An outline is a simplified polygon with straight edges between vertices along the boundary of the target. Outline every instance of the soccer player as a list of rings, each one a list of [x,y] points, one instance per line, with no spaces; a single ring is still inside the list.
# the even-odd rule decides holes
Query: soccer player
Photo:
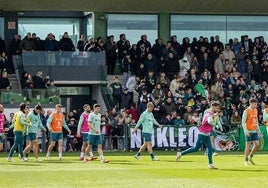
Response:
[[[71,132],[66,123],[64,114],[61,111],[62,104],[57,104],[55,107],[55,112],[52,112],[49,117],[47,121],[47,125],[48,129],[51,133],[51,142],[48,148],[47,155],[46,153],[46,158],[49,159],[50,157],[50,153],[54,147],[56,142],[57,140],[58,142],[58,148],[59,156],[59,160],[62,160],[63,141],[63,137],[62,128],[63,126],[68,132],[70,136]]]
[[[14,132],[15,136],[14,139],[14,143],[8,155],[8,159],[6,159],[10,162],[14,162],[13,161],[12,157],[17,147],[21,158],[21,161],[28,161],[27,158],[24,158],[23,151],[24,139],[25,127],[27,126],[31,126],[31,125],[30,121],[29,123],[26,122],[25,113],[27,113],[29,109],[29,108],[25,103],[21,103],[19,107],[20,107],[20,111],[16,112],[12,121],[12,125],[10,128],[14,127]]]
[[[89,126],[88,119],[91,109],[90,105],[89,104],[85,104],[83,107],[84,111],[81,115],[78,123],[77,134],[77,135],[79,138],[82,133],[83,144],[81,148],[80,159],[80,160],[84,160],[85,150],[87,148],[88,144],[89,130]],[[90,159],[93,160],[97,159],[97,157],[93,155],[92,149],[90,152],[89,150],[90,155]]]
[[[213,156],[217,156],[218,154],[217,152],[216,154],[215,147],[215,137],[216,135],[215,128],[219,129],[217,128],[219,128],[222,133],[223,130],[222,125],[220,121],[219,115],[217,114],[215,114],[213,118],[214,122],[216,123],[216,127],[213,127],[213,131],[211,131],[210,136],[211,143]],[[208,152],[206,148],[206,156]],[[206,113],[205,111],[204,113]]]
[[[30,151],[33,146],[33,148],[35,160],[36,162],[40,162],[43,161],[39,158],[38,157],[38,151],[39,147],[38,143],[37,132],[39,127],[45,131],[46,133],[46,130],[44,126],[42,124],[40,117],[40,112],[42,111],[42,107],[40,105],[36,105],[34,108],[34,110],[28,114],[27,118],[31,123],[32,125],[28,127],[27,128],[27,138],[29,141],[29,143],[25,148],[23,152],[26,156],[27,158],[27,155]]]
[[[152,161],[159,161],[159,160],[156,156],[155,157],[153,152],[151,139],[153,131],[154,131],[153,126],[153,125],[157,125],[158,127],[162,128],[162,124],[161,126],[155,119],[152,112],[154,108],[154,106],[152,102],[149,102],[147,105],[147,109],[142,113],[135,127],[132,131],[132,134],[136,133],[136,132],[140,125],[142,125],[143,126],[142,135],[144,139],[144,142],[135,156],[135,157],[138,161],[140,158],[141,152],[143,152],[147,147],[147,149]]]
[[[24,136],[24,140],[25,144],[24,142],[25,147],[26,147],[31,144],[29,138],[27,131],[28,130],[28,126],[25,126]],[[31,123],[30,122],[28,118],[28,114],[30,113],[30,107],[26,109],[25,110],[25,120],[27,123]],[[24,153],[24,156],[27,161],[28,159],[28,153]],[[21,158],[20,154],[19,153],[19,158]]]
[[[89,118],[88,121],[90,126],[89,137],[88,145],[85,152],[84,161],[88,160],[86,155],[91,149],[92,151],[92,146],[97,146],[98,153],[100,157],[101,163],[109,163],[109,160],[106,160],[103,155],[102,144],[102,139],[100,127],[101,123],[101,117],[100,110],[101,108],[99,104],[94,104],[93,109],[94,111],[89,114]]]
[[[182,152],[177,152],[176,160],[177,162],[180,161],[182,155],[186,155],[186,154],[198,151],[201,147],[203,143],[206,147],[208,151],[208,161],[209,163],[208,168],[211,169],[218,169],[217,167],[213,165],[212,154],[213,154],[213,150],[211,144],[210,136],[211,132],[216,125],[215,120],[214,122],[214,117],[217,116],[220,109],[220,107],[219,103],[215,102],[211,102],[211,107],[205,111],[202,122],[199,128],[199,132],[197,141],[195,146],[188,149]]]
[[[266,102],[266,107],[263,111],[263,121],[264,121],[266,125],[267,135],[268,133],[268,102]]]
[[[244,110],[242,117],[242,125],[245,135],[246,139],[245,154],[245,160],[244,164],[247,166],[249,165],[249,161],[252,165],[256,165],[255,164],[253,160],[253,156],[256,152],[258,148],[259,144],[259,136],[262,136],[259,126],[258,119],[258,115],[257,106],[258,100],[254,98],[251,98],[249,101],[249,107]],[[251,148],[251,143],[253,143],[253,147]]]
[[[5,115],[3,112],[4,112],[4,107],[1,103],[0,105],[0,152],[4,151],[3,150],[3,141],[5,134],[4,136],[5,131],[5,127],[4,126],[7,122]]]

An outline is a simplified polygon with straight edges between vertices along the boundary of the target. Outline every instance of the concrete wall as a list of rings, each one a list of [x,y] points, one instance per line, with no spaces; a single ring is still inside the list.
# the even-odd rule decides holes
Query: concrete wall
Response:
[[[0,10],[5,11],[75,11],[98,12],[134,12],[139,13],[143,12],[154,13],[180,13],[223,14],[267,14],[268,6],[267,1],[263,0],[164,0],[166,1],[160,0],[108,0],[86,0],[88,1],[82,0],[71,1],[39,0],[1,0],[0,6]]]
[[[97,102],[101,107],[101,111],[102,115],[105,111],[107,111],[106,105],[102,96],[101,91],[101,85],[92,85],[92,101],[95,101],[93,100],[97,101]]]

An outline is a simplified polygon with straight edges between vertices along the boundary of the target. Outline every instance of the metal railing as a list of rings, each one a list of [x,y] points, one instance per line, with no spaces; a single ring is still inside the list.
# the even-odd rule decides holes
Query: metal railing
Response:
[[[101,92],[106,106],[109,111],[114,105],[114,100],[112,96],[112,94],[109,88],[106,87],[108,86],[105,86],[101,87]]]
[[[21,90],[17,89],[4,89],[0,90],[0,96],[1,103],[6,104],[11,104],[23,102],[39,103],[44,104],[55,103],[59,103],[60,97],[59,89],[54,88],[52,89],[46,88],[48,89],[36,89],[26,88]]]
[[[106,62],[106,54],[102,52],[72,52],[50,51],[27,51],[22,54],[22,59],[24,70],[30,73],[35,74],[38,69],[42,70],[44,76],[49,75],[51,79],[55,80],[57,83],[68,84],[79,84],[83,83],[92,84],[96,84],[106,82],[107,73]]]
[[[103,52],[82,52],[62,51],[27,51],[23,53],[22,54],[22,58],[24,66],[32,65],[36,65],[57,66],[90,66],[93,64],[106,65],[105,53]]]

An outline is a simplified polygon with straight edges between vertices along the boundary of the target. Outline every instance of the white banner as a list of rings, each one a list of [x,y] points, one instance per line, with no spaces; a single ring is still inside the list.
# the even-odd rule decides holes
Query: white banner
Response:
[[[197,140],[198,134],[198,127],[194,126],[190,127],[175,127],[169,126],[171,127],[166,126],[168,127],[159,128],[155,128],[155,130],[152,135],[152,145],[153,147],[162,148],[179,148],[177,149],[183,148],[183,149],[194,146]],[[143,142],[141,131],[139,128],[135,134],[131,134],[130,139],[130,149],[133,149],[140,148]],[[134,128],[130,128],[129,132],[131,133],[133,129]]]

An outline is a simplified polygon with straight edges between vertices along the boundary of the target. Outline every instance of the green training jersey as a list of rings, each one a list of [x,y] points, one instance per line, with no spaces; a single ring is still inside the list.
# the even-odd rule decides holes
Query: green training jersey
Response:
[[[154,117],[152,112],[150,112],[147,110],[143,112],[140,117],[136,125],[137,129],[142,123],[143,128],[142,132],[144,133],[148,133],[152,134],[154,130],[153,127],[154,124],[158,124]]]
[[[92,111],[89,115],[89,116],[88,120],[90,124],[90,127],[93,127],[95,130],[92,130],[94,129],[90,128],[89,134],[92,135],[100,135],[101,131],[100,132],[101,118],[101,114],[97,113],[99,114],[97,114],[93,112]],[[95,132],[96,129],[97,131],[98,129],[98,133]]]
[[[33,110],[32,112],[29,113],[27,119],[28,117],[29,121],[33,124],[31,126],[27,126],[27,133],[37,133],[39,127],[40,128],[44,130],[44,131],[46,130],[44,126],[43,126],[40,118],[40,114],[34,114]]]

